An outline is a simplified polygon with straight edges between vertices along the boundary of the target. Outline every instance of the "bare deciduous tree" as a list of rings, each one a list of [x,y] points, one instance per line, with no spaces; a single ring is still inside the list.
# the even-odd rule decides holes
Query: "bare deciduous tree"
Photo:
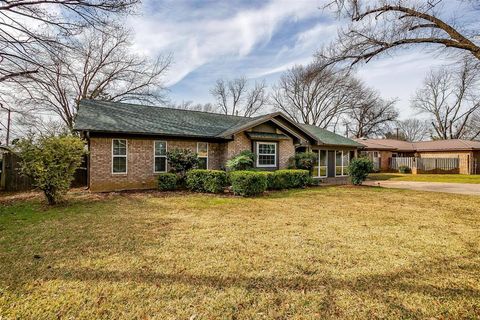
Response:
[[[383,100],[376,91],[368,88],[363,88],[362,95],[357,97],[356,103],[349,109],[345,123],[348,125],[349,131],[354,137],[358,138],[365,137],[382,136],[391,129],[392,124],[398,119],[398,112],[395,107],[396,100]]]
[[[355,97],[357,93],[358,85],[357,81],[346,74],[334,71],[332,68],[317,64],[313,64],[306,66],[296,66],[285,72],[281,77],[277,85],[274,86],[271,98],[274,108],[285,113],[295,121],[327,128],[335,129],[340,118],[354,103]]]
[[[68,50],[64,50],[59,54],[46,53],[43,57],[43,62],[50,66],[41,70],[36,74],[34,81],[27,82],[22,85],[23,92],[28,96],[20,102],[57,114],[69,129],[72,129],[79,102],[82,99],[98,99],[123,102],[130,101],[146,104],[152,104],[164,101],[165,90],[162,84],[163,77],[170,63],[170,58],[162,56],[153,61],[132,52],[129,41],[129,33],[120,28],[115,27],[106,32],[93,29],[86,30],[81,35],[69,39]]]
[[[34,74],[46,66],[41,61],[36,59],[39,52],[46,51],[51,51],[63,46],[61,39],[76,34],[86,26],[94,26],[98,28],[107,25],[109,15],[127,12],[140,0],[37,0],[33,1],[24,0],[0,1],[0,82],[18,77],[22,77]]]
[[[400,134],[404,137],[405,140],[410,142],[421,141],[425,139],[429,136],[430,130],[430,126],[428,121],[417,119],[406,119],[408,120],[398,121],[397,126]]]
[[[377,56],[399,48],[420,44],[443,48],[454,48],[470,54],[480,60],[479,32],[476,24],[458,21],[459,15],[448,18],[443,6],[449,3],[445,0],[435,0],[431,1],[417,0],[332,0],[327,7],[333,7],[341,17],[348,17],[351,21],[349,26],[340,31],[338,39],[329,48],[327,55],[334,61],[342,61],[347,60],[354,64],[363,61],[367,62]],[[480,13],[480,7],[477,0],[473,1],[461,1],[465,5],[469,5],[471,10]],[[323,57],[325,52],[318,54]]]
[[[186,110],[199,111],[206,112],[215,113],[216,109],[211,103],[207,103],[203,104],[199,103],[195,103],[192,101],[182,101],[181,103],[175,104],[176,103],[170,104],[170,107],[178,109]]]
[[[477,63],[473,63],[471,59],[464,59],[461,64],[450,68],[444,68],[431,72],[425,80],[423,87],[417,91],[412,101],[413,108],[429,116],[434,132],[434,137],[438,139],[476,139],[480,134],[480,127],[477,120],[480,113],[480,82],[479,67]]]
[[[210,91],[210,92],[215,99],[217,108],[224,114],[237,115],[248,117],[252,116],[260,112],[267,102],[266,85],[264,81],[260,82],[255,82],[254,86],[250,88],[245,77],[241,77],[233,80],[229,80],[219,79]]]

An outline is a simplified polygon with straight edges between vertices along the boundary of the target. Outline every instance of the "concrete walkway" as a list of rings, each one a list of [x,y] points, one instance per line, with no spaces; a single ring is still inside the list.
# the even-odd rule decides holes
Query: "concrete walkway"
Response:
[[[440,192],[459,194],[476,195],[480,195],[480,184],[451,183],[433,182],[422,182],[400,181],[379,180],[377,181],[366,181],[363,183],[364,185],[385,187],[386,188],[391,188],[406,189],[423,191]]]

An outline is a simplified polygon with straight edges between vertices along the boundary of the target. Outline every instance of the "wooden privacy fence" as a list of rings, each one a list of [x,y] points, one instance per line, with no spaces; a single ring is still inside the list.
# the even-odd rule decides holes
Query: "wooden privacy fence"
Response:
[[[25,191],[33,189],[33,181],[28,177],[20,173],[20,166],[21,158],[13,152],[8,152],[3,155],[3,169],[1,175],[1,188],[5,191]],[[86,157],[82,160],[82,165],[76,171],[72,182],[71,187],[87,187],[87,178]]]
[[[400,166],[406,166],[412,169],[416,169],[416,173],[449,173],[456,174],[460,173],[460,158],[426,158],[404,157],[392,157],[389,162],[390,164],[389,168],[394,171],[398,171]]]
[[[460,163],[459,158],[417,158],[417,173],[449,173],[456,174],[460,173]]]
[[[415,159],[414,157],[391,157],[389,161],[389,168],[392,170],[398,171],[399,167],[402,166],[406,166],[410,168],[412,168],[414,167]]]

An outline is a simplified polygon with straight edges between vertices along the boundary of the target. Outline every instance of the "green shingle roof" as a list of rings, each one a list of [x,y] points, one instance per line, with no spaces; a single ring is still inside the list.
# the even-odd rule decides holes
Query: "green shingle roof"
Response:
[[[285,118],[280,112],[257,117],[244,117],[205,112],[142,105],[103,101],[81,100],[74,128],[79,131],[108,132],[135,134],[164,135],[193,137],[224,138],[238,131],[244,130],[249,127],[268,120],[274,117],[281,115]],[[359,143],[324,129],[311,125],[297,124],[299,129],[312,137],[316,137],[320,144],[362,147]]]
[[[221,135],[225,131],[237,126],[241,126],[255,119],[251,118],[226,115],[212,113],[178,109],[112,102],[85,100],[81,100],[74,128],[79,131],[115,132],[124,133],[149,134],[160,134],[177,136],[206,137],[216,137]]]
[[[355,141],[327,130],[316,126],[304,124],[299,124],[299,126],[306,130],[317,137],[319,141],[326,145],[337,145],[344,146],[359,147],[363,147],[363,145]]]

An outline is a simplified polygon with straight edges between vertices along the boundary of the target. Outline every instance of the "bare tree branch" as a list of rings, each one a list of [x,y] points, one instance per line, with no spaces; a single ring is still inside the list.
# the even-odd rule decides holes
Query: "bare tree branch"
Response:
[[[237,115],[241,115],[246,117],[250,117],[260,112],[267,102],[266,89],[266,85],[264,81],[260,82],[256,82],[252,88],[249,88],[248,83],[245,77],[241,77],[229,81],[222,79],[217,80],[214,87],[209,91],[215,99],[217,108],[224,114]]]
[[[368,62],[375,57],[398,48],[421,44],[428,45],[439,45],[445,48],[454,48],[470,54],[480,61],[480,48],[477,30],[469,28],[469,23],[455,25],[453,20],[448,22],[442,13],[442,6],[446,0],[425,1],[419,0],[404,1],[400,0],[332,0],[327,7],[335,9],[339,16],[351,19],[349,26],[339,31],[338,39],[327,49],[328,55],[332,62],[348,61],[353,65],[361,61]],[[471,4],[471,10],[480,12],[480,7]],[[325,57],[325,52],[320,52],[318,56]]]
[[[170,56],[160,56],[153,62],[148,59],[132,53],[129,40],[130,36],[128,32],[116,26],[107,32],[90,29],[86,30],[79,36],[69,39],[69,50],[64,50],[58,54],[50,54],[46,53],[41,57],[48,68],[40,70],[33,80],[23,87],[23,91],[28,93],[21,103],[52,112],[58,115],[70,130],[72,129],[80,100],[85,99],[117,101],[132,101],[146,104],[165,103],[165,89],[163,85],[163,77],[170,63]]]
[[[64,45],[63,38],[79,34],[82,29],[89,26],[101,29],[108,25],[110,15],[130,12],[140,0],[16,0],[14,1],[0,1],[0,82],[16,77],[27,76],[44,67],[42,63],[36,59],[39,53],[46,51],[51,53]]]
[[[432,71],[425,80],[422,88],[417,91],[412,101],[413,108],[429,116],[434,132],[435,130],[434,138],[441,139],[474,139],[480,135],[480,127],[477,118],[480,113],[480,64],[475,62],[470,59],[466,58],[458,65],[450,68],[446,67],[436,71]]]

